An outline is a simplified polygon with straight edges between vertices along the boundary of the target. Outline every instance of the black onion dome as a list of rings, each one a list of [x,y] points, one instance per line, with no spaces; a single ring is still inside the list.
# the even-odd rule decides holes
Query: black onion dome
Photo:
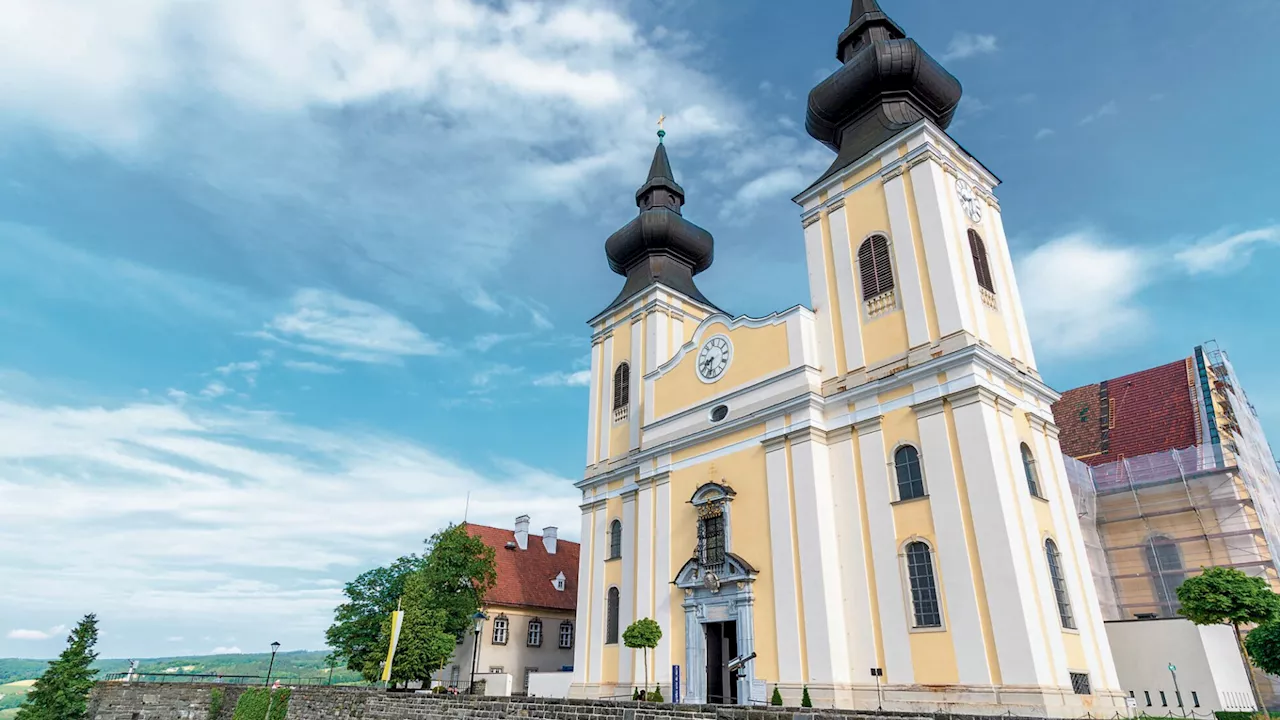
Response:
[[[713,237],[709,232],[682,217],[685,191],[675,182],[665,147],[660,141],[656,149],[647,180],[636,193],[636,201],[640,211],[637,217],[609,237],[604,245],[610,268],[615,272],[626,277],[624,288],[607,309],[611,309],[654,283],[661,283],[702,303],[714,308],[693,283],[693,276],[709,268],[713,260]]]
[[[837,152],[838,156],[823,178],[845,167],[906,128],[926,117],[943,130],[951,123],[962,93],[960,82],[928,54],[880,9],[877,0],[853,0],[850,23],[838,40],[837,57],[844,65],[810,92],[805,126],[810,135]]]

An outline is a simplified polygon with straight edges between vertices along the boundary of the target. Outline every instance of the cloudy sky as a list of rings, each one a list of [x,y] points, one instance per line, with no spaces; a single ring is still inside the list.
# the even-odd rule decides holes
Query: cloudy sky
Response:
[[[444,522],[460,519],[470,491],[472,520],[507,525],[520,512],[576,535],[574,482],[584,461],[588,320],[622,285],[606,266],[602,240],[632,217],[661,112],[689,217],[716,234],[716,265],[699,280],[709,298],[735,312],[758,315],[808,300],[798,211],[790,201],[832,158],[803,132],[804,95],[834,67],[835,39],[847,20],[848,2],[730,0],[0,0],[0,506],[0,656],[49,656],[60,650],[64,627],[89,610],[102,617],[104,655],[137,657],[227,649],[318,648],[344,580],[409,551]],[[1276,269],[1280,266],[1279,163],[1269,141],[1280,106],[1274,87],[1280,5],[1267,0],[1224,3],[1076,2],[1070,8],[1011,0],[965,3],[884,1],[886,10],[963,81],[966,96],[951,134],[1005,181],[1000,194],[1045,378],[1059,390],[1173,360],[1212,337],[1228,349],[1267,425],[1280,438]]]

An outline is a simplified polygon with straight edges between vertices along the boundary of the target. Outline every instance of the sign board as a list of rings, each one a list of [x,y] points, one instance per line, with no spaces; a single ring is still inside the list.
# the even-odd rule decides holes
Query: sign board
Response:
[[[681,703],[681,676],[680,674],[681,666],[677,665],[672,665],[672,702],[677,704]]]
[[[767,694],[767,685],[765,681],[761,680],[752,680],[750,690],[750,700],[754,703],[767,703],[768,699]]]
[[[400,632],[404,611],[397,610],[392,613],[392,620],[391,635],[388,654],[383,666],[381,681],[385,683],[389,681],[392,669],[393,660]]]
[[[1133,710],[1137,709],[1137,702],[1136,698],[1129,697],[1131,698],[1126,698],[1126,705],[1128,709]]]

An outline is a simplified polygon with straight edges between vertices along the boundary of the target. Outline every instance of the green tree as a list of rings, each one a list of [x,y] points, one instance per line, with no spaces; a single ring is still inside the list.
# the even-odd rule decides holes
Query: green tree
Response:
[[[1272,620],[1257,627],[1246,635],[1244,643],[1249,656],[1256,667],[1271,675],[1280,675],[1280,620]]]
[[[770,704],[773,706],[783,706],[783,700],[779,688],[775,685],[771,699]]]
[[[658,623],[650,618],[641,618],[634,622],[625,629],[622,638],[626,647],[634,649],[644,649],[644,659],[645,691],[648,691],[649,668],[648,651],[656,647],[662,636],[662,631]]]
[[[809,691],[806,684],[803,688],[801,703],[801,707],[806,708],[812,708],[813,706],[812,701],[810,697]]]
[[[432,674],[444,666],[456,649],[456,636],[444,630],[447,619],[445,611],[431,607],[430,594],[423,572],[411,574],[405,583],[402,604],[404,614],[392,664],[391,681],[398,684],[413,681],[423,681],[424,685],[428,684]],[[390,644],[392,618],[388,615],[380,629],[379,652],[369,658],[370,667],[365,669],[364,675],[377,677],[379,673],[378,663],[385,660]]]
[[[1280,596],[1273,592],[1264,578],[1249,576],[1238,570],[1222,567],[1214,567],[1205,570],[1201,575],[1187,579],[1176,590],[1181,607],[1180,613],[1197,625],[1227,624],[1233,628],[1239,649],[1246,662],[1246,668],[1250,664],[1249,655],[1242,637],[1241,626],[1267,623],[1280,617]],[[1253,672],[1248,672],[1255,703],[1259,709],[1263,707]]]
[[[335,622],[326,632],[326,640],[336,656],[344,660],[349,670],[360,672],[367,681],[377,680],[378,652],[382,623],[396,607],[409,575],[422,568],[423,559],[413,554],[398,559],[388,567],[381,567],[367,571],[345,586],[344,593],[349,600],[335,609]],[[372,677],[365,671],[371,661],[375,671]]]
[[[474,614],[480,609],[484,596],[496,584],[495,553],[480,538],[470,534],[463,525],[449,525],[426,541],[426,553],[423,560],[422,573],[430,606],[445,613],[444,629],[456,638],[471,631]]]
[[[56,660],[50,661],[46,670],[27,694],[25,703],[19,709],[15,720],[80,720],[86,716],[88,694],[92,688],[97,670],[90,667],[97,657],[94,647],[98,636],[96,616],[88,613],[69,634],[67,647]]]

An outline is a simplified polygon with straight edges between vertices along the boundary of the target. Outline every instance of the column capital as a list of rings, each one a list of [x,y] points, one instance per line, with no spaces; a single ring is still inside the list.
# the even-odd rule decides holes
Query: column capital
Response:
[[[802,225],[805,229],[818,222],[821,218],[821,212],[817,210],[811,212],[811,214],[802,217]]]
[[[1059,433],[1059,427],[1053,422],[1033,413],[1027,413],[1027,418],[1029,423],[1033,430],[1037,430],[1046,434],[1051,434],[1055,439]]]
[[[1000,395],[995,395],[995,403],[998,410],[1006,416],[1012,417],[1017,406],[1016,402],[1010,398]]]
[[[816,441],[818,444],[827,445],[827,434],[824,430],[812,426],[808,426],[787,434],[787,438],[791,440],[793,446],[798,445],[812,441]]]
[[[923,419],[944,412],[944,397],[938,397],[915,404],[911,406],[918,419]]]
[[[827,215],[841,209],[845,206],[845,198],[841,197],[831,202],[826,208]]]
[[[901,177],[906,171],[907,167],[907,163],[898,163],[881,173],[881,180],[883,184],[887,184]]]
[[[827,431],[826,436],[826,441],[828,445],[851,440],[853,435],[854,429],[850,424],[836,429]]]
[[[767,454],[768,453],[783,449],[786,444],[787,436],[784,432],[779,434],[767,437],[761,442]]]
[[[995,407],[996,401],[996,394],[986,387],[980,386],[976,386],[950,394],[945,398],[951,402],[953,407],[962,407],[981,402],[991,407]]]
[[[854,423],[853,427],[858,435],[861,436],[881,431],[883,416],[879,415],[874,417],[865,419]]]

